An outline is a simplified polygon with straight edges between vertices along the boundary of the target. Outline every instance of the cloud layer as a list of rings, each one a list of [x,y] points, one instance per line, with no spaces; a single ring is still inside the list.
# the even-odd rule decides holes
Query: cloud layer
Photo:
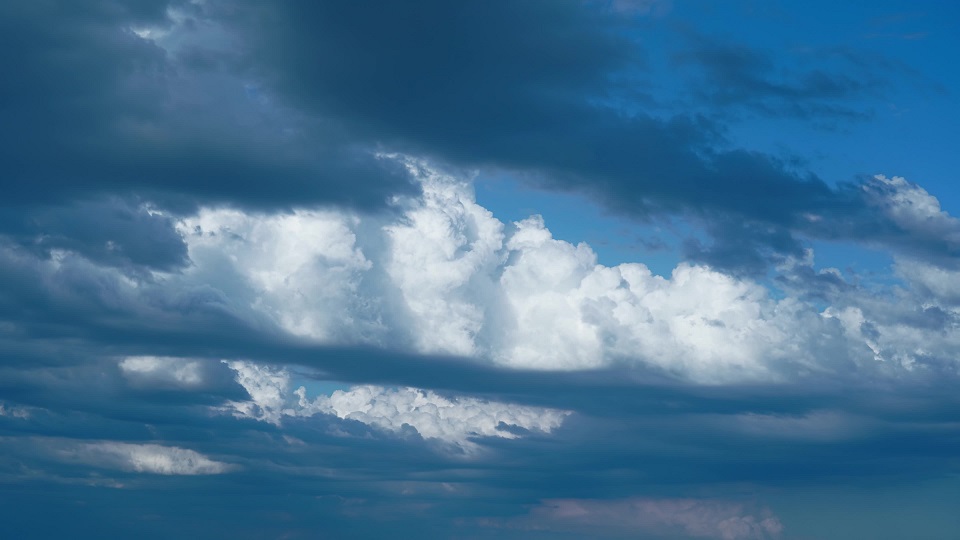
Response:
[[[604,267],[589,246],[554,239],[539,215],[508,225],[475,202],[469,182],[410,161],[411,175],[420,178],[423,196],[396,201],[399,215],[389,217],[329,211],[265,215],[226,209],[205,209],[177,225],[187,244],[192,267],[170,278],[177,288],[215,288],[230,298],[237,316],[247,320],[270,320],[282,331],[320,343],[342,345],[399,345],[412,352],[473,357],[497,365],[523,369],[576,370],[642,365],[685,380],[704,382],[788,380],[800,373],[836,373],[852,369],[896,371],[920,366],[931,355],[947,359],[956,346],[935,327],[923,339],[936,350],[924,350],[904,332],[917,333],[912,317],[948,311],[926,304],[930,288],[922,286],[923,273],[916,274],[917,288],[891,288],[890,293],[910,300],[884,307],[883,299],[868,298],[835,269],[814,270],[811,252],[781,264],[779,278],[786,294],[773,294],[762,283],[697,264],[680,263],[668,277],[656,275],[640,262]],[[875,204],[904,220],[918,206],[903,202],[919,189],[903,180],[879,177],[870,184]],[[954,219],[928,204],[946,224]],[[902,265],[928,264],[904,256]],[[905,312],[892,320],[890,310]]]
[[[0,505],[5,533],[15,538],[237,538],[711,538],[721,540],[828,538],[944,538],[960,528],[948,503],[957,499],[960,226],[942,178],[952,173],[946,126],[954,125],[947,70],[925,62],[956,47],[950,7],[928,8],[938,16],[884,14],[885,7],[730,5],[704,16],[706,6],[657,0],[423,1],[379,4],[232,0],[11,0],[0,8],[0,129]],[[917,67],[903,60],[908,48],[876,46],[904,20],[937,20],[936,46],[912,41]],[[626,244],[641,234],[645,247],[613,253],[603,245],[614,234]],[[588,215],[598,215],[598,240],[580,244]],[[850,23],[867,12],[888,22]]]

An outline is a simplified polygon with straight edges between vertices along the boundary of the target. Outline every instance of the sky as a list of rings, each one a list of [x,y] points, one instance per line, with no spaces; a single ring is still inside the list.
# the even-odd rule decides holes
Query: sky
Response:
[[[960,235],[956,126],[960,124],[960,8],[953,2],[590,0],[347,2],[300,0],[13,0],[0,3],[0,448],[0,521],[10,538],[416,538],[822,540],[858,538],[931,540],[960,537]]]

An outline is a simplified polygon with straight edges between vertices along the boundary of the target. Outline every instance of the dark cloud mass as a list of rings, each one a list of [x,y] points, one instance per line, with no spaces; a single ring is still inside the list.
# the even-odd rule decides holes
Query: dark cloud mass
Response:
[[[690,255],[726,268],[754,268],[772,254],[793,255],[803,237],[863,240],[878,220],[857,188],[834,187],[773,157],[720,144],[724,126],[702,116],[680,114],[668,117],[601,105],[617,91],[614,77],[644,72],[649,54],[621,11],[577,2],[478,3],[419,2],[414,5],[224,2],[131,8],[124,3],[74,5],[13,3],[4,7],[4,71],[18,75],[6,78],[2,92],[7,127],[3,147],[7,204],[60,203],[72,197],[111,194],[143,196],[183,212],[202,201],[254,207],[287,207],[315,203],[341,203],[364,207],[381,205],[390,194],[412,191],[405,173],[370,152],[407,152],[469,167],[491,167],[523,173],[538,186],[581,193],[621,214],[641,218],[679,213],[705,221],[716,234],[717,248],[690,250]],[[829,107],[830,101],[881,89],[868,78],[814,70],[783,82],[771,82],[772,60],[752,50],[698,37],[694,48],[676,59],[701,66],[707,75],[708,101],[721,105],[733,101],[767,107],[771,100],[800,109]],[[749,228],[774,230],[734,249],[722,235],[723,222],[747,222]],[[167,50],[133,32],[139,28],[176,33]],[[205,28],[220,28],[220,42],[197,38]],[[824,217],[821,226],[810,226],[807,215]],[[843,223],[856,215],[866,223]],[[175,22],[166,8],[179,9]]]
[[[214,8],[249,46],[249,67],[278,98],[329,120],[366,144],[422,155],[468,167],[491,167],[523,172],[537,186],[583,194],[619,213],[639,219],[678,212],[711,222],[746,221],[751,228],[775,229],[771,235],[755,235],[752,246],[740,245],[728,258],[704,254],[703,261],[729,268],[752,268],[764,252],[793,255],[802,237],[838,237],[860,241],[877,220],[856,185],[830,186],[822,179],[763,153],[730,148],[722,139],[725,126],[700,114],[649,114],[632,105],[624,108],[601,105],[618,97],[616,78],[647,72],[650,52],[630,31],[630,20],[620,12],[578,2],[475,3],[419,2],[414,5],[335,4],[295,1],[275,6],[229,2]],[[843,51],[823,51],[814,56],[830,67],[783,74],[766,55],[748,48],[697,37],[691,50],[676,56],[675,61],[701,67],[707,79],[696,85],[703,93],[690,109],[739,103],[776,116],[799,116],[832,121],[869,115],[847,103],[883,92],[876,66]],[[804,217],[818,215],[826,222],[814,228]],[[852,227],[842,222],[852,217],[866,222]],[[718,244],[729,243],[719,234]]]
[[[316,202],[333,202],[367,206],[381,205],[387,194],[411,190],[403,176],[342,139],[267,107],[258,108],[238,81],[216,65],[195,66],[134,33],[139,28],[163,29],[173,24],[167,14],[176,5],[163,2],[11,2],[0,8],[2,70],[9,75],[0,84],[4,121],[1,156],[5,164],[3,205],[60,203],[71,198],[105,194],[140,195],[170,204],[192,207],[200,201],[279,207]]]
[[[921,525],[904,535],[875,510],[856,511],[902,489],[922,493],[914,507],[890,515],[945,524],[935,500],[957,497],[957,412],[960,224],[925,187],[897,176],[824,179],[803,163],[739,145],[733,127],[747,117],[822,125],[874,121],[874,108],[895,85],[881,76],[909,68],[857,53],[854,46],[809,48],[791,57],[703,32],[663,0],[567,1],[482,1],[14,0],[0,3],[0,519],[9,538],[620,538],[749,540],[827,538],[946,538],[960,525]],[[644,243],[680,257],[671,274],[659,276],[642,263],[603,264],[589,246],[555,238],[541,216],[505,222],[479,203],[472,186],[477,171],[549,192],[572,194],[645,228]],[[894,260],[880,280],[813,263],[817,242],[881,251]],[[819,522],[815,499],[824,492],[850,503],[850,516]],[[657,236],[666,223],[680,224],[676,246]]]

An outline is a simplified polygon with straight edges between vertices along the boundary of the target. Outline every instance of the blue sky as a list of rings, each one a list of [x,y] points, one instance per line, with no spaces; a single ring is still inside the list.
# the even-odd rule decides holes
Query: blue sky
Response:
[[[957,426],[960,337],[960,196],[955,188],[957,107],[960,10],[951,3],[724,2],[665,0],[339,2],[224,0],[7,2],[0,6],[0,168],[0,518],[16,538],[615,538],[751,540],[938,539],[960,536]]]

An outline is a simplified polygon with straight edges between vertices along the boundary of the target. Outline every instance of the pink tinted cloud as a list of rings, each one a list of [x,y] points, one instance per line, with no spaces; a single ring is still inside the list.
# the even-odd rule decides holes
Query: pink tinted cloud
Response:
[[[587,529],[597,531],[610,530],[644,532],[650,534],[685,534],[695,538],[727,540],[765,540],[778,538],[783,529],[781,522],[770,510],[732,501],[704,499],[670,499],[630,498],[611,500],[570,499],[554,499],[542,501],[523,521],[523,526],[533,529],[560,530],[576,530]]]

